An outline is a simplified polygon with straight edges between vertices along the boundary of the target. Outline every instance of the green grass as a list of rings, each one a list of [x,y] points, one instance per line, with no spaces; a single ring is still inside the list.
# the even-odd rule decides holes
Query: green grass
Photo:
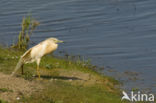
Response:
[[[0,92],[13,92],[13,91],[7,88],[0,88]]]
[[[8,103],[8,102],[0,99],[0,103]]]
[[[74,59],[74,60],[56,57],[48,56],[46,56],[42,58],[40,68],[42,77],[44,76],[43,80],[39,82],[44,85],[44,90],[36,93],[34,93],[30,96],[23,96],[21,100],[19,101],[26,103],[121,103],[120,89],[115,88],[115,86],[119,84],[119,82],[113,78],[111,77],[100,74],[93,70],[96,66],[93,66],[89,63],[85,61],[81,61],[80,59]],[[14,69],[14,68],[20,57],[23,53],[22,51],[18,51],[13,49],[4,48],[0,47],[0,72],[2,72],[6,74],[11,74],[11,73]],[[67,76],[73,75],[71,71],[73,71],[73,73],[77,73],[77,75],[82,74],[86,74],[90,75],[94,78],[95,78],[95,84],[94,81],[87,83],[88,81],[81,83],[79,81],[75,81],[69,82],[68,78],[61,75],[65,72]],[[33,75],[36,73],[36,64],[34,63],[32,64],[26,64],[24,67],[24,75],[20,75],[20,69],[16,74],[23,78],[27,80],[31,80],[32,81],[36,79]],[[57,80],[50,81],[51,78],[56,78]],[[63,72],[60,71],[65,71]]]
[[[44,91],[39,94],[38,93],[28,98],[24,98],[20,101],[36,103],[69,103],[121,103],[120,96],[119,96],[113,93],[111,93],[106,90],[99,88],[101,87],[95,86],[84,87],[82,86],[74,86],[69,83],[64,82],[60,81],[56,81],[54,82],[53,82],[46,84],[46,88],[47,87]]]
[[[22,52],[10,49],[7,49],[0,47],[0,71],[5,73],[10,74],[13,70],[19,58],[22,53]]]

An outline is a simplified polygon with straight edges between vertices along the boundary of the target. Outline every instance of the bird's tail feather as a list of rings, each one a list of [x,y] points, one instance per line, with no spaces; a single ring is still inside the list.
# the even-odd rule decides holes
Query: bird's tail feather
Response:
[[[23,63],[22,59],[21,57],[17,64],[14,70],[11,75],[12,77],[16,72],[17,70],[22,67]]]

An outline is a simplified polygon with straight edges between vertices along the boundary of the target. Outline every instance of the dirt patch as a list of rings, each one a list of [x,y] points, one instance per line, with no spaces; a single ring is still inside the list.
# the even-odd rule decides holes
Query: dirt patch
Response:
[[[50,79],[50,81],[62,80],[66,82],[69,82],[74,85],[78,85],[89,86],[100,84],[98,85],[105,85],[106,88],[111,91],[112,87],[114,87],[113,83],[110,82],[107,78],[103,78],[103,77],[97,75],[93,75],[89,73],[85,73],[77,70],[72,70],[58,69],[54,69],[48,72],[46,70],[42,70],[41,78],[42,77],[44,79],[48,79],[46,78]],[[57,74],[55,77],[54,74]]]
[[[28,81],[23,79],[23,78],[12,77],[9,75],[5,75],[7,74],[0,73],[0,99],[5,100],[12,103],[13,101],[17,101],[19,99],[24,95],[25,96],[30,96],[32,93],[41,91],[42,89],[42,85],[38,83],[40,82],[36,81]]]
[[[14,102],[15,101],[19,101],[17,100],[22,98],[20,97],[30,97],[32,93],[33,94],[38,93],[45,89],[46,85],[44,85],[45,83],[58,81],[62,81],[70,83],[73,85],[89,86],[100,85],[101,86],[105,85],[105,88],[109,91],[113,91],[113,88],[111,87],[114,87],[112,83],[106,78],[103,78],[99,76],[90,74],[91,73],[86,73],[76,70],[72,70],[58,69],[48,70],[42,69],[40,70],[41,74],[41,79],[39,80],[35,80],[38,78],[33,78],[33,80],[31,81],[26,80],[20,77],[12,77],[9,75],[5,75],[7,74],[0,73],[0,99],[8,101],[10,103]]]

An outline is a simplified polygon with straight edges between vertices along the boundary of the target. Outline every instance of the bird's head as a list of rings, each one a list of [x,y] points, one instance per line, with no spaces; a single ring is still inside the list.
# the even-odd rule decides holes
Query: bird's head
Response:
[[[63,41],[56,38],[49,38],[50,40],[57,44],[58,43],[63,43]]]

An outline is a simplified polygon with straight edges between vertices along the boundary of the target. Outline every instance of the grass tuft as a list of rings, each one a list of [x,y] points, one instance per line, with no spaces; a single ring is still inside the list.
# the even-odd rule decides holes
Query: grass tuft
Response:
[[[0,99],[0,103],[8,103],[8,102]]]
[[[7,88],[0,88],[0,92],[12,92],[14,91]]]
[[[33,32],[40,23],[36,20],[34,19],[30,16],[25,16],[27,17],[23,17],[22,24],[21,23],[21,28],[22,30],[20,32],[18,36],[18,39],[17,43],[12,45],[12,48],[14,48],[22,50],[26,50],[28,47],[30,39],[30,35],[31,36]]]

